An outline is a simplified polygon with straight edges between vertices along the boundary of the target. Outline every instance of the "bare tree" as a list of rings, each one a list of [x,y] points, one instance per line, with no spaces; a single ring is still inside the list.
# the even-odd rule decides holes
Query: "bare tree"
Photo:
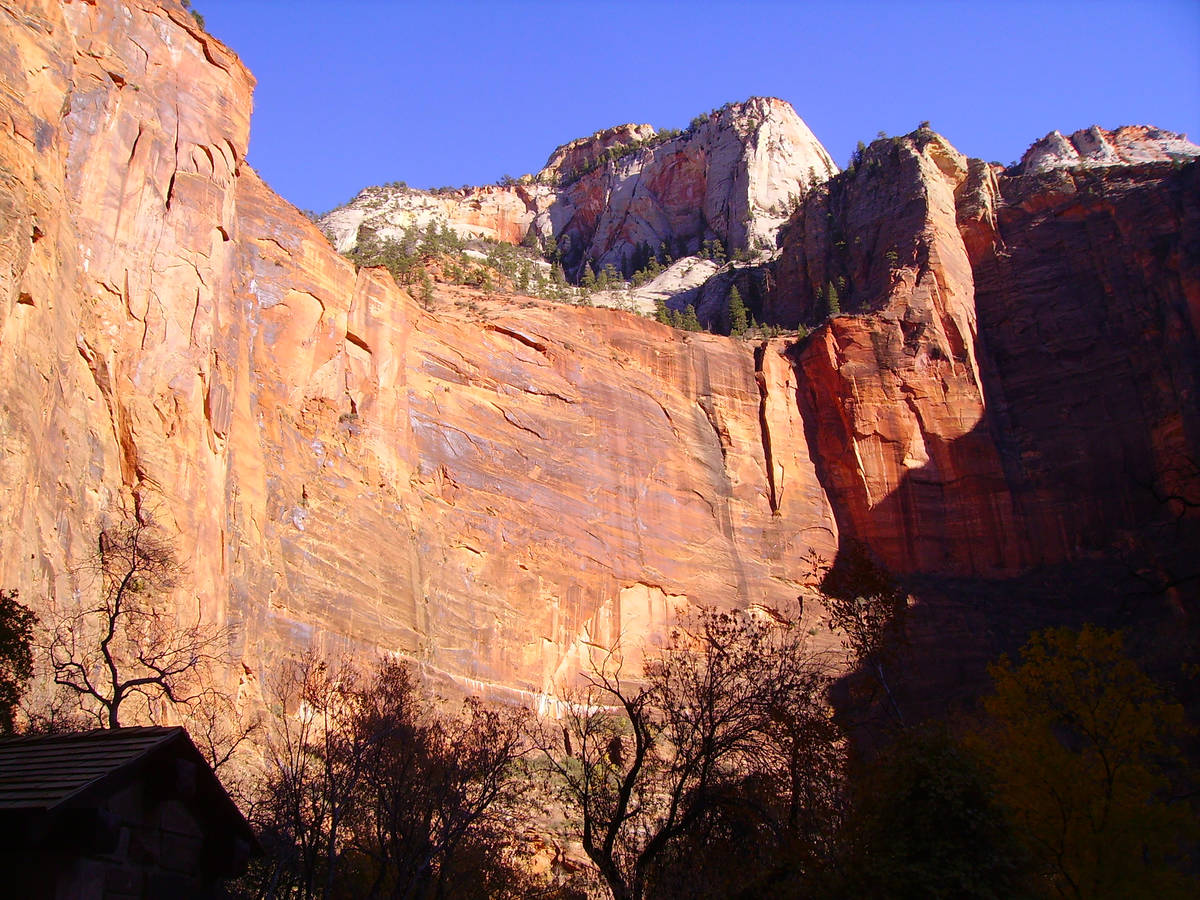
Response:
[[[151,522],[133,519],[100,532],[96,555],[82,570],[91,574],[97,595],[95,602],[51,627],[47,639],[49,662],[55,683],[77,698],[80,707],[103,727],[118,728],[128,707],[137,706],[137,715],[153,720],[161,717],[168,703],[181,717],[215,695],[212,686],[213,668],[224,658],[230,635],[228,629],[205,626],[197,613],[195,620],[182,622],[167,600],[182,570],[170,543]]]
[[[310,654],[288,663],[274,688],[283,714],[269,746],[269,772],[256,817],[271,860],[259,877],[258,896],[307,898],[341,896],[412,898],[463,896],[463,883],[488,882],[487,897],[508,896],[512,882],[527,884],[507,870],[501,843],[512,842],[511,826],[530,783],[517,768],[526,751],[524,713],[515,711],[503,714],[470,700],[461,716],[440,715],[421,694],[416,680],[405,663],[384,661],[367,677],[348,666],[332,666]],[[512,896],[533,896],[522,886]]]
[[[268,855],[268,865],[260,878],[259,897],[295,896],[306,899],[327,896],[335,880],[346,849],[343,827],[357,777],[355,754],[345,744],[342,722],[358,686],[358,674],[347,667],[334,668],[311,653],[285,663],[272,684],[280,715],[280,725],[267,744],[269,774],[261,794],[262,802],[251,812]]]
[[[841,771],[821,768],[833,762],[810,754],[805,723],[820,722],[824,726],[818,743],[841,746],[823,700],[828,678],[822,659],[808,650],[796,624],[772,616],[706,611],[676,631],[667,647],[647,664],[637,681],[624,676],[615,651],[593,669],[584,690],[564,704],[561,743],[544,739],[542,744],[584,848],[616,900],[640,900],[651,892],[661,893],[669,872],[678,872],[687,847],[696,850],[734,818],[752,830],[784,832],[803,819],[801,805],[826,792],[814,786],[818,779],[836,783]],[[695,855],[682,865],[697,869],[701,859]]]

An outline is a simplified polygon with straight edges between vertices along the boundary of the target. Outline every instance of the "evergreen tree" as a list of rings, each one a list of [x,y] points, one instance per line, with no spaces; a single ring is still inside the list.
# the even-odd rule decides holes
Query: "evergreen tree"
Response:
[[[832,281],[827,286],[826,293],[828,312],[830,318],[840,315],[841,312],[839,295],[836,287]]]
[[[661,297],[655,300],[654,308],[655,307],[654,317],[656,321],[662,324],[671,324],[669,314],[665,302]]]
[[[586,291],[590,293],[596,289],[596,275],[590,263],[585,263],[581,280],[581,284]]]
[[[422,268],[421,273],[419,291],[419,301],[424,308],[429,309],[432,305],[434,293],[434,286],[428,270]]]
[[[702,331],[697,315],[695,307],[689,304],[683,314],[682,319],[682,327],[688,331]]]
[[[728,300],[728,309],[730,329],[730,334],[734,336],[741,336],[748,328],[747,310],[736,284],[731,288]]]

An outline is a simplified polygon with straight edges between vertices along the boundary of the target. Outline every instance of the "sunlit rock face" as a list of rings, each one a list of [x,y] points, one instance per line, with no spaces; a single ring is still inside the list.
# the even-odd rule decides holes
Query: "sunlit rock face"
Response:
[[[601,265],[662,231],[642,198],[670,198],[670,235],[687,243],[717,237],[733,246],[771,237],[787,215],[767,311],[774,321],[812,321],[816,288],[842,279],[842,315],[807,337],[751,342],[674,331],[633,315],[441,287],[431,310],[422,310],[381,270],[357,270],[244,163],[253,78],[175,2],[0,3],[0,439],[0,579],[50,615],[87,596],[83,572],[101,525],[138,506],[175,536],[185,571],[175,598],[181,610],[237,626],[240,681],[251,694],[274,659],[305,646],[355,654],[402,653],[453,683],[496,696],[533,701],[617,640],[630,648],[662,639],[679,611],[707,603],[784,608],[800,593],[808,551],[831,557],[845,536],[859,537],[900,572],[1011,574],[1042,562],[1083,557],[1155,511],[1137,498],[1134,476],[1167,487],[1173,458],[1196,453],[1197,169],[1167,163],[1005,178],[928,132],[872,146],[855,172],[829,182],[832,165],[785,103],[756,100],[720,111],[683,136],[639,149],[570,183],[571,210],[539,183],[479,190],[479,222],[506,241],[547,221]],[[603,149],[568,145],[551,164],[580,167]],[[609,147],[650,136],[636,128],[599,139]]]
[[[781,340],[760,348],[712,336],[683,334],[624,313],[471,298],[479,313],[457,308],[453,288],[431,314],[421,310],[380,270],[355,271],[296,210],[272,193],[243,161],[252,81],[238,61],[173,4],[44,4],[3,24],[18,54],[5,56],[4,202],[3,353],[3,579],[47,607],[75,603],[73,566],[91,553],[100,522],[138,504],[176,535],[186,572],[176,600],[212,619],[238,624],[245,669],[256,673],[274,656],[314,642],[328,650],[401,651],[454,679],[501,693],[541,692],[594,645],[663,635],[669,611],[707,602],[784,606],[797,594],[796,561],[812,546],[830,556],[836,545],[835,523],[796,428],[794,375]]]
[[[321,217],[321,225],[340,252],[353,248],[363,227],[384,239],[398,239],[408,227],[426,228],[431,221],[467,237],[480,237],[515,243],[535,238],[542,244],[553,238],[569,276],[579,277],[586,264],[598,271],[609,265],[629,275],[651,252],[678,258],[697,252],[705,241],[720,241],[726,249],[774,249],[777,230],[811,185],[819,183],[838,171],[832,159],[788,103],[779,99],[755,98],[702,116],[680,136],[659,135],[650,125],[621,125],[557,147],[539,173],[505,185],[424,192],[398,186],[368,187],[350,203]]]
[[[1014,174],[1033,175],[1057,169],[1096,168],[1156,162],[1188,162],[1200,155],[1200,147],[1190,141],[1183,135],[1148,126],[1125,126],[1112,131],[1093,126],[1066,136],[1055,130],[1030,146],[1017,166]]]
[[[774,247],[778,229],[812,184],[823,182],[838,170],[829,155],[787,102],[770,98],[754,98],[744,103],[732,104],[699,119],[681,135],[618,158],[615,162],[580,174],[560,176],[560,187],[534,224],[543,235],[554,235],[569,273],[589,263],[597,271],[608,265],[630,272],[639,252],[664,250],[675,259],[696,252],[705,241],[718,240],[729,250]]]

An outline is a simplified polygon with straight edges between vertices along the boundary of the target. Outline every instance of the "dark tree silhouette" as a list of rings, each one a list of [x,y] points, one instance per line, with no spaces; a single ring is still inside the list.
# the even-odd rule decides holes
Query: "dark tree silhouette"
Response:
[[[19,601],[17,590],[0,590],[0,734],[12,733],[15,712],[33,670],[32,645],[37,616]]]
[[[892,684],[891,671],[898,648],[903,642],[904,615],[908,606],[908,595],[872,557],[864,546],[855,542],[845,542],[834,565],[812,552],[806,560],[808,583],[817,590],[828,613],[830,627],[842,633],[842,645],[851,653],[855,663],[875,680],[886,696],[890,712],[901,727],[905,724]]]
[[[823,658],[809,651],[797,625],[763,614],[706,611],[675,631],[666,649],[649,661],[636,681],[622,673],[618,648],[606,654],[592,669],[586,687],[563,704],[562,743],[547,730],[541,740],[561,798],[571,815],[584,848],[616,900],[634,900],[664,893],[683,871],[703,867],[703,860],[685,849],[699,850],[720,833],[726,849],[730,848],[728,824],[736,820],[745,838],[739,849],[757,854],[765,837],[775,841],[796,834],[809,813],[835,794],[841,764],[823,755],[838,744],[823,700],[828,678]],[[818,738],[807,726],[815,722],[825,727]]]
[[[486,897],[531,896],[528,884],[510,864],[513,820],[520,820],[529,781],[519,769],[525,752],[523,712],[504,715],[469,701],[461,716],[439,715],[422,695],[406,664],[385,660],[367,677],[348,666],[333,666],[311,654],[289,662],[274,687],[281,717],[268,749],[269,773],[254,817],[270,857],[257,876],[259,896],[312,898],[341,896],[415,898],[468,895],[475,885],[486,886]]]
[[[198,612],[194,620],[181,622],[168,597],[182,571],[170,543],[150,521],[134,520],[100,531],[96,555],[83,569],[94,576],[96,602],[61,620],[48,631],[48,655],[54,681],[76,697],[82,709],[103,727],[120,727],[122,716],[132,702],[139,717],[153,719],[161,716],[161,705],[170,704],[184,717],[189,709],[212,696],[211,671],[224,655],[230,636],[228,630],[203,625]]]

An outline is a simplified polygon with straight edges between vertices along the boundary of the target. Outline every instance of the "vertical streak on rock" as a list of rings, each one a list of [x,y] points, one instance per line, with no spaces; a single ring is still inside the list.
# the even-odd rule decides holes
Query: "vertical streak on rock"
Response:
[[[764,456],[764,461],[768,490],[768,500],[773,515],[779,515],[779,498],[775,481],[775,464],[772,448],[771,436],[766,413],[767,409],[768,388],[763,369],[763,360],[769,343],[765,341],[754,350],[755,370],[755,379],[760,392],[759,413],[760,433]]]

